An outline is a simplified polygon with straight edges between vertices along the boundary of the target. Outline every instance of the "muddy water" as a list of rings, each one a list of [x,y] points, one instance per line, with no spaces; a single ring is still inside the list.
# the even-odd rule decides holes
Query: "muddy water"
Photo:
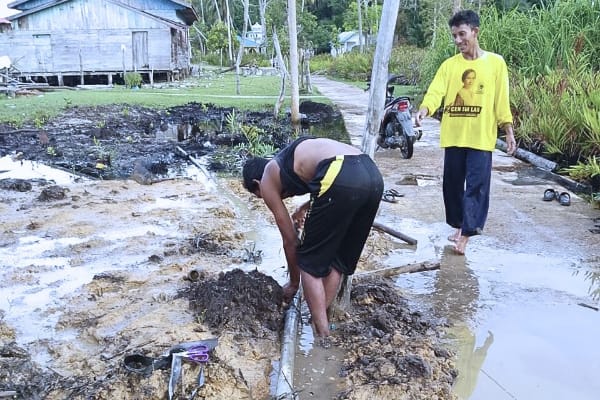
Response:
[[[297,399],[333,399],[343,387],[340,372],[344,355],[335,345],[327,349],[315,346],[314,339],[313,330],[309,320],[310,314],[306,303],[303,302],[301,326],[298,341],[294,372],[294,387],[298,392]]]
[[[3,244],[0,248],[0,257],[5,286],[1,284],[0,309],[5,311],[4,318],[18,333],[17,342],[23,345],[38,340],[50,339],[58,341],[69,341],[76,332],[56,328],[66,298],[93,280],[94,276],[110,271],[135,267],[142,273],[150,273],[157,267],[148,261],[148,253],[123,248],[125,241],[141,237],[164,236],[177,237],[177,230],[168,222],[136,225],[132,220],[125,224],[118,223],[102,213],[85,213],[85,206],[74,206],[70,214],[74,214],[76,209],[83,212],[74,226],[60,227],[62,221],[50,220],[32,220],[31,224],[40,224],[45,229],[31,228],[23,225],[17,230],[3,230]],[[8,156],[0,158],[0,179],[13,178],[43,180],[73,188],[67,192],[75,196],[76,186],[70,186],[87,179],[31,161],[14,161]],[[191,200],[184,198],[167,198],[157,197],[154,202],[142,204],[136,212],[166,209],[193,209],[198,206]],[[185,172],[188,179],[210,188],[207,176],[195,167],[191,167]],[[89,241],[103,244],[103,255],[85,250]],[[83,227],[94,222],[102,225],[102,229],[91,234]],[[33,354],[33,359],[43,365],[48,358],[44,352]],[[102,201],[113,201],[106,192]],[[9,234],[19,238],[14,242],[10,241]],[[107,253],[119,256],[106,258]],[[27,235],[27,229],[31,229],[31,233]],[[72,221],[63,223],[70,225]],[[31,194],[25,193],[24,198]]]

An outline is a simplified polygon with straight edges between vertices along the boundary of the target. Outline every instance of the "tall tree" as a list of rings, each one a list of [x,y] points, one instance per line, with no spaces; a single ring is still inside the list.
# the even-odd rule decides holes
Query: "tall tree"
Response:
[[[230,12],[229,1],[230,0],[225,0],[226,10],[226,21],[228,40],[228,59],[230,63],[229,65],[231,65],[231,61],[233,60],[233,49],[231,27],[232,29],[232,17]]]
[[[361,4],[362,0],[357,0],[358,23],[359,47],[360,53],[364,53],[363,33],[362,18],[362,9]]]
[[[280,93],[274,107],[274,115],[276,118],[279,116],[279,112],[284,100],[285,92],[285,86],[286,79],[289,76],[281,50],[280,44],[278,38],[277,32],[274,27],[272,36],[274,49],[276,54],[278,66],[281,78]]]
[[[266,14],[266,10],[268,2],[267,0],[258,0],[259,8],[259,16],[261,27],[261,31],[263,40],[263,44],[266,41],[267,37],[267,31]]]
[[[288,23],[289,45],[289,51],[291,97],[291,121],[294,126],[299,126],[300,122],[299,101],[299,61],[297,39],[296,0],[288,0]]]
[[[248,24],[249,16],[249,0],[243,0],[244,12],[243,25],[242,34],[240,40],[237,57],[235,65],[236,75],[236,94],[239,95],[241,94],[240,89],[240,65],[243,57],[244,51],[244,41],[246,36]]]
[[[384,1],[374,59],[371,78],[368,109],[367,110],[365,127],[362,140],[362,151],[374,159],[375,145],[375,141],[382,115],[385,103],[386,86],[388,77],[388,66],[390,58],[396,22],[396,18],[399,8],[400,0],[388,0]]]

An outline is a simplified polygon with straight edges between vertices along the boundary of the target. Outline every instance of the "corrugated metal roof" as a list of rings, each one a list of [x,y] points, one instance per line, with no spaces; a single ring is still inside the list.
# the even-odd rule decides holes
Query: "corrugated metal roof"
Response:
[[[357,33],[356,31],[346,31],[348,32],[343,32],[338,35],[338,39],[340,43],[344,43],[350,39],[354,36],[358,34]]]
[[[17,6],[30,0],[22,0],[20,1],[14,1],[10,3],[7,4],[8,9],[9,8],[12,8],[17,9]]]
[[[263,46],[259,43],[251,39],[247,38],[245,38],[242,43],[245,48],[259,48]],[[238,41],[242,41],[242,39],[240,35],[237,35],[237,37]]]
[[[72,0],[52,0],[33,8],[28,9],[22,6],[26,3],[30,2],[32,0],[21,0],[8,4],[9,9],[10,8],[22,10],[24,8],[27,10],[9,17],[7,18],[11,21],[30,14],[58,5],[71,1]],[[182,7],[175,10],[177,15],[183,20],[185,24],[189,26],[193,24],[198,18],[197,14],[191,6],[187,2],[171,0],[165,0]],[[117,0],[106,0],[112,3],[143,14],[155,19],[158,19],[169,24],[181,27],[180,23],[158,16],[139,8],[128,5]]]

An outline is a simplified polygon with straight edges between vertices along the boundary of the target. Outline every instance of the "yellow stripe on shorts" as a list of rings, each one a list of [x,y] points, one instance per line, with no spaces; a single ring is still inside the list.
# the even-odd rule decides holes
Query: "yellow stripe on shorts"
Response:
[[[321,182],[320,193],[319,191],[318,198],[322,195],[330,188],[341,169],[344,159],[344,155],[337,155],[335,160],[331,162]]]

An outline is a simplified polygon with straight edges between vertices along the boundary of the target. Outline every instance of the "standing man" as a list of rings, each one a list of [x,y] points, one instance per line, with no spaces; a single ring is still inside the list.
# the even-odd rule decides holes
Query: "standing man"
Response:
[[[378,209],[384,186],[382,176],[372,159],[353,146],[329,139],[307,136],[297,139],[279,152],[274,159],[252,158],[247,160],[243,168],[243,185],[250,192],[261,198],[273,214],[283,240],[283,246],[291,280],[284,286],[284,297],[289,301],[298,290],[301,278],[305,298],[311,314],[316,336],[323,346],[327,346],[330,333],[327,310],[335,298],[342,275],[352,275],[355,269]],[[290,216],[282,199],[310,192],[310,200],[301,206]],[[297,238],[297,226],[303,226],[301,237]]]
[[[446,103],[441,124],[440,145],[444,150],[443,195],[446,213],[446,222],[457,230],[448,239],[455,242],[454,249],[456,253],[464,255],[469,238],[482,232],[488,215],[492,160],[492,153],[495,149],[498,126],[506,132],[507,152],[510,156],[515,152],[516,148],[509,101],[509,86],[507,66],[502,56],[481,49],[478,42],[479,24],[479,16],[472,10],[463,10],[455,14],[449,21],[454,42],[460,53],[444,61],[438,70],[425,96],[420,109],[416,115],[416,124],[420,127],[423,118],[434,113],[444,98]],[[472,79],[472,102],[456,105],[452,103],[463,87],[463,80]]]

